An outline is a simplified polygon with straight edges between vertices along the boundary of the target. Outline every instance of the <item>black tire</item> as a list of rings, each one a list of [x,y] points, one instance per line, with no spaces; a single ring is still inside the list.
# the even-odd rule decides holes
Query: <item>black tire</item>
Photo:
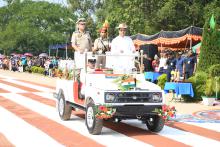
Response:
[[[59,93],[58,99],[58,103],[57,107],[59,115],[62,120],[69,120],[71,116],[72,108],[69,103],[68,104],[64,97],[63,93],[61,93],[63,92]]]
[[[154,132],[158,132],[162,130],[164,126],[164,120],[159,116],[157,115],[151,118],[154,119],[152,121],[148,120],[146,122],[147,127],[150,131]]]
[[[96,118],[95,115],[96,111],[95,113],[94,105],[93,101],[91,101],[87,104],[86,113],[85,120],[87,128],[90,134],[97,135],[101,134],[102,129],[103,125],[103,120],[101,119]],[[91,113],[92,110],[92,115]],[[92,120],[91,118],[92,116]]]

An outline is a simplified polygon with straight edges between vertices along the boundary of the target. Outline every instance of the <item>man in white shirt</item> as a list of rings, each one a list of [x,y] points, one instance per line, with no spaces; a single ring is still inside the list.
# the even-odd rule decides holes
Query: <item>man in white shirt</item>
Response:
[[[119,73],[128,73],[132,71],[132,68],[134,68],[134,56],[131,56],[135,54],[135,47],[133,42],[131,38],[127,36],[125,36],[127,29],[127,25],[123,23],[117,27],[119,30],[119,36],[113,39],[111,46],[111,53],[112,55],[116,55],[114,58],[112,65],[114,72]]]

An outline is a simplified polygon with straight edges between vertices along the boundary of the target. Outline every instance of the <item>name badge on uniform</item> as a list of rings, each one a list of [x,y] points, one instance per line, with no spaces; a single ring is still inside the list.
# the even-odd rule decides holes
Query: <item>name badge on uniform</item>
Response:
[[[188,61],[188,64],[190,64],[190,61]]]

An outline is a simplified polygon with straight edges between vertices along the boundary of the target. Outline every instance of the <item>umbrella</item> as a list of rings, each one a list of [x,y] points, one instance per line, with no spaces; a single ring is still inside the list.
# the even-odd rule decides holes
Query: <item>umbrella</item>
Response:
[[[0,54],[0,59],[6,58],[5,57],[5,56]]]
[[[46,53],[42,53],[38,56],[41,57],[48,57],[48,54]]]
[[[21,54],[14,54],[14,57],[21,57],[23,55]]]
[[[26,58],[26,56],[24,55],[22,55],[21,58]]]
[[[26,53],[23,55],[31,57],[34,55],[30,53]]]
[[[192,47],[192,49],[194,53],[198,53],[199,55],[200,51],[200,50],[202,43],[201,42]]]
[[[12,53],[10,54],[11,56],[18,55],[16,53]]]

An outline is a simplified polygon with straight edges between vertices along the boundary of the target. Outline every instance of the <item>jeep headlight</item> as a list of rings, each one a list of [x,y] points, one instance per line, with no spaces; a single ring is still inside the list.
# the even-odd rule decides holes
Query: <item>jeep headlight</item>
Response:
[[[112,93],[107,93],[105,97],[106,102],[113,102],[115,98],[115,95]]]
[[[158,102],[162,102],[162,97],[160,93],[154,93],[152,96],[153,101]]]

